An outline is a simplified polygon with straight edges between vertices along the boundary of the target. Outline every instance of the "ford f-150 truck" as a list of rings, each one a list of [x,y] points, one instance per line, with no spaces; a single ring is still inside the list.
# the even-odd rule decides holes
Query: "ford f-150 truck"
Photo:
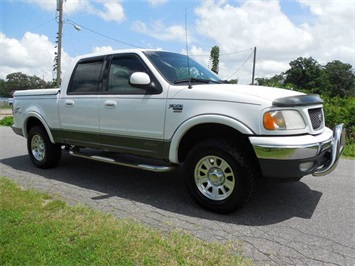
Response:
[[[228,84],[188,56],[162,51],[133,49],[77,57],[67,71],[60,88],[18,91],[14,92],[14,119],[13,132],[26,137],[29,156],[34,165],[40,168],[49,168],[58,164],[63,150],[74,156],[158,172],[168,171],[179,165],[183,165],[185,182],[191,195],[203,207],[216,212],[225,213],[233,211],[242,205],[251,193],[255,180],[260,177],[291,181],[298,180],[306,175],[325,175],[334,170],[345,145],[345,130],[341,123],[332,130],[325,126],[323,102],[318,95],[308,95],[290,90],[257,86]]]

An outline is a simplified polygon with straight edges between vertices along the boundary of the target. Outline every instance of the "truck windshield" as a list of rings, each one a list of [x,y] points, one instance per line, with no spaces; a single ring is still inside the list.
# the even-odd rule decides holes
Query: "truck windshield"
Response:
[[[147,56],[147,57],[169,83],[174,84],[181,84],[190,82],[199,84],[214,83],[224,83],[221,79],[213,73],[205,68],[195,61],[189,57],[189,58],[185,55],[175,53],[159,51],[147,51],[143,53]]]

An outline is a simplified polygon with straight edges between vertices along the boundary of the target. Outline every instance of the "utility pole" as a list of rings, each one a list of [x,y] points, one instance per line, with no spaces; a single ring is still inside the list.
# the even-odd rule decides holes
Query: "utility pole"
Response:
[[[57,10],[59,14],[58,21],[58,33],[57,60],[57,80],[56,78],[57,87],[60,87],[61,81],[61,58],[62,42],[62,38],[63,16],[63,1],[65,0],[57,0]]]
[[[255,70],[256,58],[256,47],[254,47],[254,53],[253,64],[252,79],[252,83],[250,84],[254,85]]]

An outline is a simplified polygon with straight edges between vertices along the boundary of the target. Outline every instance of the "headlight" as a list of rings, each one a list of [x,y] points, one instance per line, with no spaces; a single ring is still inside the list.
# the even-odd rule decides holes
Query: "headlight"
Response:
[[[289,130],[302,129],[306,127],[305,123],[302,117],[297,111],[291,110],[284,110],[280,111],[270,111],[265,113],[263,118],[263,122],[265,129],[270,130]]]

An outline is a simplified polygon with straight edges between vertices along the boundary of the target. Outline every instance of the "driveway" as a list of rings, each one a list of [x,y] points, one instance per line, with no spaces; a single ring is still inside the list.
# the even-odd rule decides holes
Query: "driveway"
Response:
[[[205,211],[195,204],[188,195],[180,177],[182,174],[180,170],[170,173],[158,174],[81,159],[64,154],[61,162],[58,167],[48,170],[37,169],[31,163],[27,155],[25,139],[15,135],[9,127],[0,127],[0,176],[4,176],[16,181],[25,188],[34,188],[64,200],[71,204],[82,204],[121,217],[132,218],[149,226],[164,231],[179,230],[187,232],[203,240],[212,241],[231,242],[238,246],[244,255],[254,260],[257,265],[355,265],[355,161],[342,159],[333,174],[323,177],[306,176],[301,182],[281,184],[264,183],[259,186],[251,202],[236,213],[229,215],[219,215]]]

